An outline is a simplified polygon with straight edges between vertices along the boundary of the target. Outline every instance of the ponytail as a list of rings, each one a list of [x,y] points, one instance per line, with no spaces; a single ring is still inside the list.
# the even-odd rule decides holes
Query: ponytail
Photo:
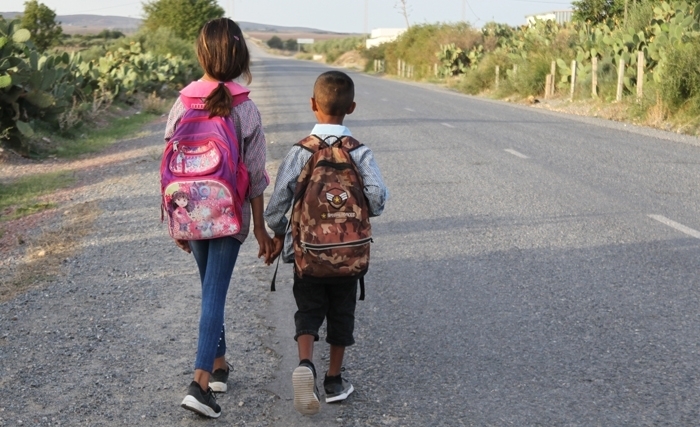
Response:
[[[210,112],[210,118],[216,116],[226,117],[231,114],[233,98],[229,90],[223,82],[219,82],[218,86],[211,93],[205,100],[205,108]]]
[[[242,76],[246,78],[249,84],[251,80],[250,65],[250,56],[240,27],[232,20],[225,18],[219,18],[207,22],[202,29],[197,40],[197,56],[200,64],[205,72],[210,78],[219,80],[219,84],[205,100],[205,108],[210,112],[210,117],[219,116],[227,116],[231,114],[233,98],[231,93],[224,83],[232,81]]]

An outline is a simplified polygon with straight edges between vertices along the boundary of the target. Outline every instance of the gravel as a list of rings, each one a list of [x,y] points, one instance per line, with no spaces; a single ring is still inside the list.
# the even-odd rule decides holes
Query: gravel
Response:
[[[71,203],[98,201],[101,212],[88,238],[83,241],[79,253],[65,262],[64,274],[45,286],[30,290],[0,305],[0,426],[74,426],[139,425],[178,426],[201,425],[202,419],[178,406],[193,375],[200,298],[199,281],[194,259],[174,246],[160,220],[158,174],[163,122],[151,125],[146,136],[118,143],[97,157],[110,160],[75,169],[81,185],[74,192]],[[266,389],[279,361],[279,356],[265,344],[271,331],[256,314],[267,304],[269,271],[256,257],[256,245],[251,239],[242,249],[228,296],[226,311],[227,335],[230,344],[228,359],[234,368],[229,381],[230,392],[219,397],[219,402],[224,410],[220,420],[227,425],[270,426],[269,413],[278,396]]]

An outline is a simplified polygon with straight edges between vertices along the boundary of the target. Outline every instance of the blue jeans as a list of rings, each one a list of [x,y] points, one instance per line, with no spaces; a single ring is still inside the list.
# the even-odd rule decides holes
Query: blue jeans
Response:
[[[189,244],[199,269],[202,288],[202,295],[197,354],[195,364],[195,369],[201,369],[211,373],[213,369],[214,359],[224,356],[226,351],[224,320],[224,310],[227,293],[241,244],[238,240],[231,237],[224,237],[215,239],[194,241],[190,241]]]

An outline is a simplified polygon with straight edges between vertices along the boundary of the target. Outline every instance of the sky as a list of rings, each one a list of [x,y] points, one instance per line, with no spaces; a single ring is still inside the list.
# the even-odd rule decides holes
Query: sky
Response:
[[[218,0],[220,4],[234,20],[272,25],[299,26],[346,33],[359,33],[376,28],[392,28],[405,27],[405,20],[398,6],[400,0]],[[557,10],[571,9],[570,1],[564,0],[404,0],[407,5],[410,24],[467,21],[478,27],[489,21],[518,25],[525,24],[525,15]],[[140,18],[142,13],[142,1],[124,0],[38,0],[53,10],[58,15],[84,14],[113,15]],[[1,0],[0,12],[24,11],[24,0]]]

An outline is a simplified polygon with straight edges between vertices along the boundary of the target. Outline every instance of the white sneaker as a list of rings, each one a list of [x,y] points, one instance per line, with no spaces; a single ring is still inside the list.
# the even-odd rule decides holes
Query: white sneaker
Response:
[[[316,383],[316,374],[314,366],[309,362],[302,362],[294,371],[292,376],[294,392],[294,408],[303,415],[312,415],[318,413],[320,409],[319,393]]]

